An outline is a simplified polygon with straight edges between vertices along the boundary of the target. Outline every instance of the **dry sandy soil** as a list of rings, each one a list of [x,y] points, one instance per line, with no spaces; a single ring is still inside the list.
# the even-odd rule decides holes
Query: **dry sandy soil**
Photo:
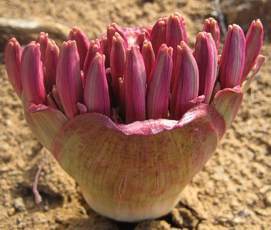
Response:
[[[51,155],[40,145],[32,134],[24,121],[22,107],[7,79],[1,55],[0,75],[0,229],[138,229],[254,229],[270,229],[271,215],[271,66],[269,61],[265,64],[250,91],[246,96],[237,118],[219,146],[215,154],[200,173],[196,175],[191,184],[184,190],[181,201],[171,213],[159,219],[133,224],[119,223],[105,218],[93,212],[85,203],[76,184],[58,165]],[[91,38],[105,30],[107,24],[114,21],[122,25],[145,25],[153,22],[157,18],[177,10],[182,12],[186,19],[190,35],[194,35],[200,29],[203,18],[213,15],[217,15],[220,9],[214,7],[213,1],[204,0],[152,1],[135,0],[97,1],[75,1],[53,0],[39,1],[1,0],[0,5],[0,17],[7,17],[29,19],[37,19],[43,21],[60,23],[69,27],[76,25],[86,30]],[[224,0],[221,4],[221,8],[226,17],[226,22],[236,21],[241,22],[243,27],[247,29],[248,21],[245,16],[265,16],[268,1],[250,1],[246,4],[242,1],[237,1],[239,6],[229,7],[229,0]],[[44,164],[39,184],[39,189],[44,201],[37,207],[33,201],[32,183],[39,164]],[[264,52],[267,56],[271,51],[271,45],[266,42]],[[263,18],[264,24],[270,25],[269,18]],[[247,15],[239,13],[246,9]],[[252,5],[257,2],[257,8]]]

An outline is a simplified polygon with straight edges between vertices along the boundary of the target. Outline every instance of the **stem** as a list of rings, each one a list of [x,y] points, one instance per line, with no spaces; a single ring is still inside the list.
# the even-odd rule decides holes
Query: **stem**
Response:
[[[32,191],[34,196],[35,204],[38,205],[42,202],[42,198],[38,190],[38,183],[41,171],[42,171],[42,164],[41,162],[38,166],[38,169],[35,175],[34,182],[33,181]]]

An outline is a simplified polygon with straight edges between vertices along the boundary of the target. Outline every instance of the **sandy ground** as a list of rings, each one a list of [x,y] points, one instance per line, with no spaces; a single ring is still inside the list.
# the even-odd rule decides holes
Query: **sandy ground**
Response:
[[[220,144],[215,154],[202,171],[195,177],[190,185],[184,190],[181,201],[177,207],[168,215],[156,220],[132,224],[119,223],[100,216],[92,211],[85,203],[76,184],[58,165],[50,154],[39,144],[30,131],[24,120],[21,106],[7,79],[3,63],[1,59],[0,71],[0,229],[138,229],[266,229],[270,229],[271,217],[271,81],[271,66],[269,60],[264,66],[257,79],[252,85],[252,89],[246,96],[238,117]],[[203,18],[214,14],[214,8],[210,1],[205,0],[173,1],[145,1],[141,0],[91,1],[27,1],[13,0],[0,2],[0,16],[42,20],[60,23],[70,27],[76,25],[86,30],[91,38],[104,31],[107,24],[114,21],[122,25],[145,25],[153,22],[158,17],[177,10],[182,12],[186,19],[190,35],[194,35],[200,29]],[[43,163],[43,169],[39,184],[39,189],[43,198],[42,205],[36,206],[33,201],[32,183],[39,164]],[[271,51],[270,44],[266,43],[264,53],[268,55]]]

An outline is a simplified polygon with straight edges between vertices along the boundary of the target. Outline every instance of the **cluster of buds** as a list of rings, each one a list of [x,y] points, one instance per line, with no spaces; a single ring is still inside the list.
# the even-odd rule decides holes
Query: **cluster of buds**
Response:
[[[221,55],[220,53],[220,30],[217,21],[211,18],[204,21],[203,30],[197,34],[194,48],[188,46],[188,35],[183,17],[177,13],[167,17],[162,17],[151,27],[123,28],[114,23],[108,26],[106,33],[94,40],[90,40],[85,33],[78,28],[73,28],[60,48],[46,33],[40,33],[39,38],[22,48],[15,38],[10,39],[5,49],[5,62],[9,79],[17,94],[23,101],[27,122],[40,141],[51,151],[63,167],[67,171],[77,180],[88,203],[98,212],[115,219],[131,221],[155,217],[165,214],[176,204],[181,190],[202,167],[211,155],[222,136],[235,117],[242,100],[244,89],[255,75],[263,63],[264,57],[259,55],[263,42],[263,27],[259,19],[252,22],[246,35],[238,25],[229,25]]]
[[[152,28],[122,28],[114,23],[108,26],[106,35],[96,40],[89,40],[85,33],[76,27],[72,29],[67,40],[63,43],[60,51],[56,43],[48,38],[48,34],[42,32],[37,40],[22,48],[14,37],[9,42],[5,52],[7,70],[10,80],[19,96],[24,98],[26,104],[43,104],[62,111],[70,119],[79,114],[95,112],[110,116],[115,122],[124,123],[162,118],[179,120],[185,112],[200,103],[210,103],[215,89],[233,88],[241,85],[255,63],[261,49],[263,38],[263,27],[259,20],[252,22],[246,37],[242,29],[237,25],[230,25],[221,57],[219,56],[220,32],[218,23],[212,18],[205,20],[202,31],[197,35],[194,50],[187,45],[188,37],[183,17],[178,14],[159,19]]]

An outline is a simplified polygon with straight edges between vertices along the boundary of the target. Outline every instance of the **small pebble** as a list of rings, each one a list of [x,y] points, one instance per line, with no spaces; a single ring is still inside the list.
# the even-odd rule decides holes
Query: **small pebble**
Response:
[[[246,218],[252,215],[252,212],[248,209],[242,209],[244,210],[240,210],[237,214],[239,217]]]
[[[63,223],[65,218],[64,217],[63,215],[59,214],[57,214],[55,218],[56,223],[60,223],[59,224]]]
[[[49,209],[49,207],[46,203],[43,208],[44,211],[48,211]]]
[[[165,221],[144,221],[140,223],[135,227],[135,230],[150,230],[154,229],[161,230],[169,230],[171,229],[169,224]]]
[[[80,207],[79,210],[80,214],[86,215],[86,210],[82,207]]]
[[[172,220],[178,227],[185,228],[183,227],[191,228],[195,227],[197,224],[198,220],[191,212],[191,211],[185,208],[175,208],[172,212]]]
[[[14,204],[13,205],[16,211],[21,212],[26,210],[24,202],[22,198],[20,197],[19,197],[14,200]]]
[[[14,215],[15,211],[15,209],[14,208],[10,208],[8,211],[8,216],[10,216]]]
[[[243,218],[238,217],[234,217],[231,221],[235,224],[240,224],[245,223],[246,220]]]
[[[187,5],[188,1],[186,0],[176,0],[176,3],[177,7],[183,7]]]
[[[8,172],[10,170],[8,166],[4,166],[0,168],[0,173]]]
[[[271,191],[267,192],[265,195],[265,199],[264,199],[266,206],[270,207],[271,205]]]

